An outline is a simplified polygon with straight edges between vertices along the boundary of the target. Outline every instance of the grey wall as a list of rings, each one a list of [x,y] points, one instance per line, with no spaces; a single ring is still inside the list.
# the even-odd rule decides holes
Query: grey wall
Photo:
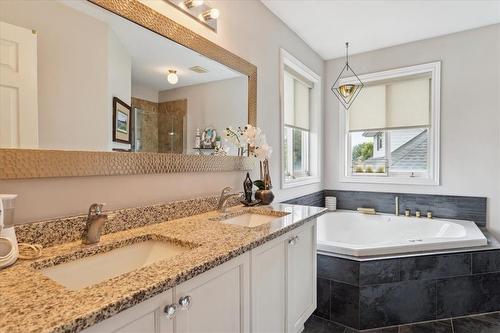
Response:
[[[325,188],[345,190],[418,193],[443,194],[465,196],[483,196],[489,198],[488,226],[498,237],[500,233],[500,148],[500,103],[499,99],[500,91],[500,24],[490,26],[355,55],[350,59],[350,63],[358,74],[368,73],[441,60],[442,64],[441,103],[441,186],[367,184],[345,183],[339,181],[339,168],[340,158],[338,125],[339,113],[338,102],[328,89],[343,65],[343,59],[326,61],[325,72],[325,79],[328,84],[325,88]],[[477,86],[469,83],[480,82]]]

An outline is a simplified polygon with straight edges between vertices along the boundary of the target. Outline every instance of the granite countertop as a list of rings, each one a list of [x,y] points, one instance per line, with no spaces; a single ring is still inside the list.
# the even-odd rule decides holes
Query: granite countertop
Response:
[[[0,270],[0,333],[57,332],[77,332],[171,288],[178,284],[206,271],[291,230],[324,213],[325,208],[279,204],[270,206],[259,208],[267,213],[279,217],[271,223],[252,228],[226,224],[216,221],[208,220],[220,215],[214,211],[170,221],[104,235],[98,245],[85,246],[79,241],[62,244],[44,249],[43,257],[34,261],[19,260],[14,266]],[[108,251],[113,247],[148,239],[167,240],[190,247],[188,251],[173,257],[77,291],[69,290],[43,275],[38,269],[91,254]],[[249,208],[233,207],[231,211],[235,213]],[[283,217],[281,212],[289,213]]]

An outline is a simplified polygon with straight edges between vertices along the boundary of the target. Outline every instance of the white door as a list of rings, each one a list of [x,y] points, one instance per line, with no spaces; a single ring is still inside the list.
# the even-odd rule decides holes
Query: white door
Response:
[[[251,269],[252,280],[251,291],[251,304],[252,308],[251,331],[257,333],[280,333],[285,331],[285,294],[286,254],[285,250],[286,238],[282,236],[252,250]]]
[[[287,243],[287,331],[295,333],[303,330],[303,325],[316,308],[316,275],[316,222],[309,223],[292,232],[288,239]]]
[[[249,254],[246,253],[193,279],[176,286],[174,299],[179,306],[174,321],[174,332],[179,333],[226,333],[249,332]],[[183,311],[182,305],[184,300],[186,306]]]
[[[6,23],[0,21],[0,148],[38,148],[38,113],[37,90],[37,34],[31,30]]]
[[[84,333],[173,333],[173,319],[167,319],[164,310],[166,306],[172,304],[172,290],[168,290],[143,302],[115,315],[114,316],[81,332]]]

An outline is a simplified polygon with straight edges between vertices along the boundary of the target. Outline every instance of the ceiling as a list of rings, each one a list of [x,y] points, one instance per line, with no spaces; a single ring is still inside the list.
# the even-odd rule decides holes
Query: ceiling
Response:
[[[147,87],[153,90],[160,91],[192,85],[232,78],[243,75],[227,67],[196,52],[148,30],[86,1],[61,0],[60,2],[106,23],[115,34],[131,57],[132,67],[132,83]],[[179,80],[174,86],[167,81],[168,69],[176,69]],[[188,68],[199,65],[209,71],[206,73],[196,73]]]
[[[359,53],[382,48],[457,32],[500,22],[500,0],[407,0],[403,1],[373,0],[261,0],[267,7],[295,32],[313,49],[325,60],[336,58],[344,56],[346,40],[350,42],[350,53]]]

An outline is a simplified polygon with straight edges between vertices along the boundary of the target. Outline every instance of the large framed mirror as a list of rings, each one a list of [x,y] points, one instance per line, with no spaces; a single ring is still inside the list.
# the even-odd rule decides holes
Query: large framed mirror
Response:
[[[0,3],[1,74],[0,79],[0,179],[203,171],[245,170],[254,166],[249,158],[243,157],[237,145],[224,139],[224,129],[256,123],[256,66],[191,31],[136,0],[50,0],[28,1],[7,0]]]

